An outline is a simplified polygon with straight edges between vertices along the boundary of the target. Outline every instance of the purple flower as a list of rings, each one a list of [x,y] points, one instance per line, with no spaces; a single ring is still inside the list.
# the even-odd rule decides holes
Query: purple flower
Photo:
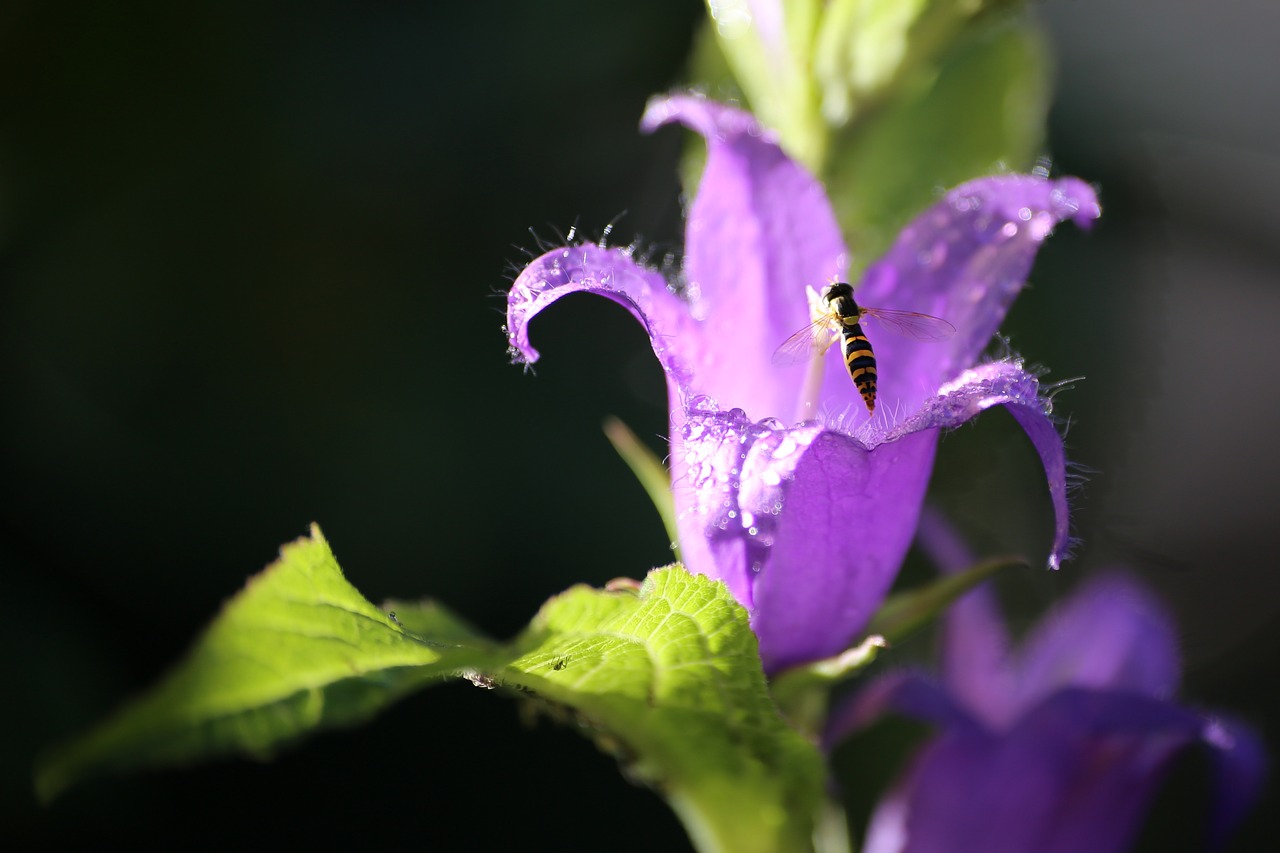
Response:
[[[988,589],[973,590],[949,611],[944,628],[942,684],[912,673],[892,673],[873,682],[830,719],[828,746],[890,709],[938,724],[943,732],[922,749],[873,815],[864,849],[868,853],[930,853],[959,850],[1050,853],[1123,851],[1133,842],[1148,807],[1173,761],[1188,746],[1206,746],[1212,757],[1218,797],[1208,840],[1217,845],[1243,814],[1258,791],[1264,771],[1263,750],[1249,730],[1175,705],[1171,700],[1179,680],[1176,638],[1166,615],[1139,586],[1119,574],[1092,581],[1037,627],[1017,649],[1012,648]],[[968,564],[968,556],[947,560],[949,569]],[[964,549],[944,545],[954,556]]]
[[[835,353],[813,367],[778,368],[770,360],[777,345],[812,319],[807,290],[845,277],[851,260],[820,182],[782,152],[770,134],[745,112],[688,95],[651,102],[641,125],[647,130],[678,121],[705,136],[709,152],[701,184],[687,215],[683,280],[671,283],[621,249],[582,244],[547,252],[523,269],[510,290],[507,329],[516,360],[537,360],[526,331],[530,319],[563,294],[592,291],[622,304],[645,326],[669,384],[672,477],[682,556],[688,569],[723,580],[749,612],[769,671],[835,654],[845,648],[883,599],[912,540],[940,429],[961,424],[992,405],[1005,405],[1026,430],[1043,460],[1058,520],[1049,562],[1056,567],[1068,544],[1063,447],[1036,379],[1016,361],[977,362],[1024,282],[1041,241],[1065,218],[1084,226],[1100,213],[1093,191],[1079,181],[1013,175],[980,179],[953,190],[903,231],[887,255],[869,267],[855,291],[860,305],[932,314],[953,324],[957,334],[943,343],[925,343],[869,330],[879,362],[878,406],[872,418]]]

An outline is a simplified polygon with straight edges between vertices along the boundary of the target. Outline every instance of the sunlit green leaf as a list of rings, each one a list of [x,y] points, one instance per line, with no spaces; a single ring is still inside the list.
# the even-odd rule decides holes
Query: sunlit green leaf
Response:
[[[511,688],[527,702],[577,724],[636,778],[654,786],[679,814],[700,850],[765,851],[808,850],[821,803],[823,764],[815,748],[782,721],[770,697],[747,615],[721,584],[674,567],[653,571],[643,584],[617,582],[602,590],[578,586],[549,601],[515,643],[500,646],[483,638],[436,602],[389,602],[385,611],[374,606],[346,581],[318,529],[283,549],[279,558],[232,599],[171,675],[93,730],[50,753],[36,769],[36,790],[46,802],[77,782],[108,773],[189,763],[234,753],[263,757],[306,734],[362,721],[406,693],[449,676],[464,676],[479,686]]]
[[[743,851],[807,850],[811,848],[814,818],[822,798],[822,762],[815,748],[782,721],[770,697],[746,613],[721,584],[675,567],[652,571],[639,592],[573,588],[543,607],[518,645],[521,653],[496,676],[498,683],[532,692],[541,701],[570,709],[584,730],[627,765],[632,776],[655,786],[682,817],[700,849]]]
[[[152,690],[127,705],[95,729],[48,754],[36,768],[36,788],[42,799],[49,800],[76,782],[106,773],[185,763],[233,752],[266,757],[281,745],[314,730],[354,724],[369,717],[407,691],[442,676],[489,661],[490,646],[439,606],[410,630],[364,599],[344,577],[319,529],[313,527],[311,535],[282,548],[280,559],[254,578],[226,606],[180,664]]]

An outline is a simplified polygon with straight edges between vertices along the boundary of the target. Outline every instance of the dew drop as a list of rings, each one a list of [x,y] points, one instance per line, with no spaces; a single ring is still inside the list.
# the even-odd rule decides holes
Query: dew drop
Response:
[[[916,260],[918,265],[927,270],[936,270],[945,262],[947,255],[947,245],[944,241],[939,241],[931,247],[919,251],[916,255]]]
[[[1041,240],[1047,237],[1053,231],[1054,221],[1052,216],[1048,214],[1042,214],[1033,221],[1031,227],[1031,234],[1034,239]]]

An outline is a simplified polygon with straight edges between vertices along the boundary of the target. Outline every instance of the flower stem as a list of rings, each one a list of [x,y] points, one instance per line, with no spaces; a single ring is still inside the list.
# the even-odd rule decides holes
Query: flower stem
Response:
[[[812,420],[817,417],[817,405],[821,389],[824,372],[824,357],[827,350],[824,349],[813,354],[806,369],[806,376],[802,389],[796,421],[798,423]]]
[[[667,792],[665,797],[683,825],[695,849],[701,853],[810,853],[815,850],[821,853],[847,853],[847,849],[817,847],[818,835],[828,822],[825,811],[818,816],[818,829],[814,829],[814,820],[800,820],[775,808],[744,808],[742,803],[734,799],[729,788],[719,791],[714,790],[721,786],[713,784],[692,786]]]
[[[672,546],[675,561],[680,561],[676,515],[671,489],[671,480],[666,468],[656,454],[635,435],[633,431],[617,418],[610,416],[603,422],[603,430],[615,449],[637,477],[660,515]]]

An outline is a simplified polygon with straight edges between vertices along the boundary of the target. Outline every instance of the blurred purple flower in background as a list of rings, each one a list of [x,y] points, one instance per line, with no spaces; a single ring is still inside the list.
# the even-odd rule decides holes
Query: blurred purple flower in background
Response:
[[[942,733],[924,746],[873,814],[864,853],[926,853],[977,849],[994,853],[1104,853],[1129,849],[1160,786],[1178,755],[1192,746],[1206,747],[1212,759],[1216,799],[1208,841],[1218,846],[1255,799],[1264,775],[1264,752],[1250,729],[1174,705],[1179,666],[1175,633],[1168,617],[1143,589],[1121,574],[1093,579],[1040,624],[1017,649],[1012,647],[989,588],[976,589],[952,606],[944,620],[942,683],[911,672],[892,673],[874,681],[830,718],[828,747],[891,710],[936,724]],[[927,518],[921,530],[926,546],[949,572],[970,565],[970,555],[949,531]]]
[[[723,580],[749,612],[769,671],[833,655],[846,647],[886,595],[913,537],[940,430],[963,423],[991,405],[1005,405],[1027,432],[1043,460],[1058,521],[1049,561],[1056,567],[1068,545],[1064,449],[1036,377],[1014,359],[977,363],[1024,282],[1041,242],[1062,219],[1086,226],[1100,214],[1094,193],[1079,180],[1012,175],[980,179],[954,189],[906,228],[886,255],[867,269],[855,291],[860,305],[930,314],[948,320],[958,332],[942,344],[872,334],[879,364],[879,407],[870,418],[840,359],[833,355],[811,369],[781,369],[770,362],[777,344],[812,320],[806,289],[846,276],[850,259],[823,187],[744,111],[691,96],[676,96],[652,101],[641,124],[646,131],[677,121],[702,134],[709,150],[697,195],[687,212],[683,281],[670,283],[624,250],[584,244],[555,249],[533,260],[517,277],[509,294],[507,331],[516,360],[537,360],[526,329],[531,318],[560,297],[573,292],[596,292],[625,306],[645,327],[668,380],[672,479],[683,561],[690,570]]]

